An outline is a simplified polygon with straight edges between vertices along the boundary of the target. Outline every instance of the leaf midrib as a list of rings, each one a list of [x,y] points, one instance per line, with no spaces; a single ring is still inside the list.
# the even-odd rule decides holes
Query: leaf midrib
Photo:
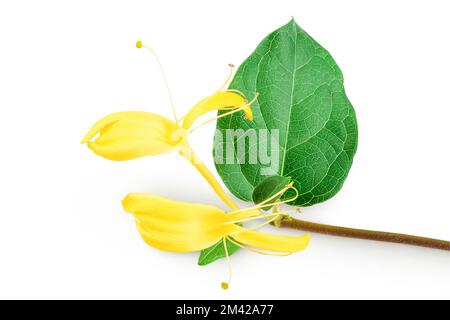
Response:
[[[291,92],[291,100],[290,104],[288,121],[286,130],[284,147],[283,148],[282,153],[283,151],[283,157],[281,167],[280,175],[283,176],[284,172],[284,167],[287,150],[288,137],[290,128],[291,116],[293,107],[294,97],[294,92],[295,78],[297,66],[297,58],[296,60],[297,52],[296,54],[297,46],[297,30],[295,30],[294,47],[294,62],[292,75]],[[296,28],[295,24],[293,24],[293,28]]]

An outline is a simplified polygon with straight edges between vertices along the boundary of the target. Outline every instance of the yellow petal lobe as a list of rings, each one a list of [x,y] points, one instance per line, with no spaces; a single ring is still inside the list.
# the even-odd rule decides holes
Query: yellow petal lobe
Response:
[[[183,120],[183,128],[187,129],[190,128],[197,118],[211,111],[218,110],[229,110],[236,109],[243,106],[247,104],[247,100],[241,95],[237,93],[229,91],[219,91],[214,94],[202,100],[192,107],[186,115]],[[251,110],[249,105],[245,109],[249,108]]]
[[[144,241],[151,246],[161,250],[176,252],[188,252],[199,251],[209,247],[216,243],[228,233],[234,230],[233,225],[225,224],[227,218],[225,212],[216,207],[208,205],[181,202],[150,194],[138,193],[131,193],[124,199],[122,203],[125,210],[134,215],[138,229]]]
[[[81,143],[87,143],[89,148],[97,154],[107,159],[117,161],[122,161],[134,159],[145,156],[155,155],[173,152],[187,146],[187,142],[183,134],[184,130],[180,128],[173,122],[159,115],[151,113],[138,111],[129,111],[110,114],[97,122],[88,132],[83,139]]]
[[[303,250],[308,246],[310,238],[310,234],[306,234],[302,236],[290,236],[274,235],[256,231],[242,228],[240,228],[242,231],[232,235],[234,239],[241,243],[246,244],[259,249],[276,252],[288,253],[292,253],[297,252]]]

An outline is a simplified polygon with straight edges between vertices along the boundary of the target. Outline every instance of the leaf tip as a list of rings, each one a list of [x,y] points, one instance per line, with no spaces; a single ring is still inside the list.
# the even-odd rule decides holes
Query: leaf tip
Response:
[[[204,261],[198,260],[197,265],[200,266],[204,266],[207,264],[203,262]]]
[[[197,265],[199,266],[203,266],[207,265],[207,262],[204,255],[204,252],[202,251],[198,258]]]
[[[291,16],[291,20],[286,24],[286,27],[289,27],[294,29],[298,27],[298,25],[294,17],[295,16]]]

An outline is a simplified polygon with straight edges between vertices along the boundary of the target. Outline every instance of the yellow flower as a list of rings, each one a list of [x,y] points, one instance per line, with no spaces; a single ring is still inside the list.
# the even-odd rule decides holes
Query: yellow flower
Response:
[[[265,204],[243,210],[237,210],[227,213],[213,205],[198,204],[175,201],[157,195],[140,193],[131,193],[125,197],[122,203],[125,210],[134,216],[138,230],[142,238],[148,245],[161,250],[173,252],[191,252],[203,250],[223,240],[228,260],[228,252],[225,239],[245,249],[264,254],[270,254],[257,249],[273,252],[279,255],[285,255],[300,251],[306,248],[310,238],[309,234],[298,236],[292,236],[274,235],[256,231],[254,230],[274,221],[287,212],[279,212],[261,215],[258,209],[264,206]],[[264,223],[252,228],[245,228],[239,225],[247,221],[261,219],[267,219]],[[288,185],[282,192],[293,186]],[[222,287],[228,287],[228,281]],[[265,202],[270,202],[272,197]],[[274,197],[278,197],[279,193]]]
[[[82,144],[87,144],[90,149],[98,155],[107,159],[115,161],[124,161],[149,156],[177,152],[191,162],[209,183],[223,201],[233,209],[237,209],[236,205],[220,186],[214,177],[198,158],[189,146],[187,136],[194,131],[205,124],[214,120],[240,111],[244,112],[246,119],[253,119],[252,111],[250,105],[255,101],[257,96],[249,103],[241,92],[233,90],[222,90],[231,78],[234,66],[229,65],[231,72],[224,84],[213,94],[205,98],[192,107],[185,116],[178,120],[172,102],[172,109],[174,116],[174,120],[170,120],[162,116],[150,112],[134,111],[127,111],[110,114],[94,124],[82,140]],[[200,116],[215,110],[221,110],[226,112],[196,127],[192,126]],[[147,48],[154,54],[153,50],[139,42],[135,45],[139,48]],[[163,73],[170,99],[172,101],[165,76]],[[155,56],[162,70],[159,59]]]
[[[215,206],[174,201],[155,195],[139,193],[131,193],[123,201],[124,210],[133,214],[139,231],[143,239],[151,246],[161,250],[176,252],[186,252],[199,251],[210,247],[219,241],[223,241],[224,249],[230,268],[230,280],[231,278],[231,268],[227,245],[227,241],[245,249],[262,254],[272,254],[264,251],[270,251],[278,255],[285,255],[302,250],[308,245],[310,235],[296,236],[273,235],[256,231],[255,230],[282,217],[287,212],[278,212],[262,215],[258,209],[291,201],[292,199],[281,201],[277,200],[279,196],[293,186],[290,184],[269,199],[252,208],[241,210],[222,188],[212,174],[193,152],[188,143],[187,136],[201,126],[209,122],[243,110],[246,119],[253,120],[251,105],[257,99],[257,93],[252,101],[248,102],[242,93],[234,90],[222,90],[230,80],[234,66],[230,65],[231,72],[227,80],[218,91],[202,100],[192,107],[186,115],[179,120],[172,103],[173,120],[149,112],[135,111],[118,112],[107,116],[95,123],[82,140],[96,154],[110,160],[119,161],[131,160],[142,157],[174,152],[178,153],[190,161],[209,183],[222,200],[231,208],[232,212],[227,214]],[[196,120],[206,113],[217,110],[224,111],[217,117],[208,121],[197,127],[193,127]],[[247,221],[265,218],[264,222],[252,228],[246,228],[241,225]],[[152,49],[144,46],[140,41],[135,45],[139,48],[147,48],[153,53]],[[171,102],[172,100],[166,78],[163,71],[164,78]],[[228,282],[221,283],[224,289],[228,288]],[[155,54],[157,62],[162,70],[159,60]]]
[[[203,99],[191,108],[182,120],[178,120],[175,110],[167,81],[159,59],[151,48],[138,41],[135,47],[148,49],[155,57],[161,69],[172,106],[174,121],[159,115],[147,112],[129,111],[111,114],[98,121],[88,132],[81,141],[97,154],[109,160],[120,161],[130,160],[145,156],[176,152],[181,152],[186,158],[190,151],[187,136],[201,126],[209,122],[236,112],[243,111],[246,119],[253,120],[253,115],[250,105],[255,101],[256,97],[249,103],[241,92],[234,90],[223,90],[231,78],[234,66],[230,64],[230,73],[224,84],[212,95]],[[192,127],[196,120],[206,113],[217,110],[228,111],[192,129]]]
[[[144,241],[151,246],[161,250],[173,252],[191,252],[203,250],[213,245],[224,238],[231,238],[238,243],[265,250],[282,253],[293,253],[305,249],[309,240],[309,235],[297,236],[291,236],[273,235],[244,228],[236,224],[250,220],[273,217],[281,213],[261,215],[252,209],[240,210],[228,213],[212,205],[198,204],[175,201],[157,195],[140,193],[129,193],[122,202],[125,211],[133,214],[136,220],[137,227]]]
[[[236,112],[250,107],[244,97],[237,93],[229,91],[220,91],[196,104],[186,115],[181,124],[177,123],[157,114],[140,111],[129,111],[114,113],[107,116],[95,123],[82,140],[83,144],[87,144],[90,149],[100,156],[110,160],[119,161],[130,160],[145,156],[156,155],[189,149],[187,138],[190,129],[197,118],[206,113],[215,110],[232,110],[229,112]]]

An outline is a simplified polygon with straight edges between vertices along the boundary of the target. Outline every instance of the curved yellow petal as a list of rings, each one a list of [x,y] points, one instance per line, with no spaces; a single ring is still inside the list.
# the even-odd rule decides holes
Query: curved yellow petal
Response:
[[[223,226],[225,230],[221,229],[216,229],[215,231],[205,232],[194,232],[195,229],[188,233],[165,233],[150,229],[144,224],[138,222],[136,225],[143,240],[149,245],[160,250],[174,252],[193,252],[202,250],[210,247],[215,244],[223,238],[223,234],[228,230],[230,230],[230,226]]]
[[[192,107],[186,115],[183,120],[183,128],[186,129],[190,128],[197,118],[211,111],[216,110],[235,109],[244,106],[248,101],[241,95],[237,93],[229,91],[219,91],[213,95],[206,98],[202,100]],[[251,110],[249,105],[243,110],[249,109]]]
[[[161,196],[147,193],[130,193],[123,199],[122,204],[125,210],[130,213],[137,214],[150,214],[161,219],[176,221],[184,221],[199,220],[207,222],[222,222],[226,219],[226,215],[224,211],[214,206],[210,205],[184,202],[172,200]]]
[[[173,152],[182,147],[187,147],[187,142],[183,135],[183,129],[179,128],[175,123],[159,115],[147,112],[133,111],[120,112],[109,115],[98,121],[88,132],[83,139],[81,143],[87,143],[90,149],[99,155],[110,160],[120,161],[129,160],[145,156],[155,155]]]
[[[302,236],[290,236],[274,235],[238,227],[237,228],[241,231],[231,235],[234,239],[244,244],[250,245],[250,246],[264,250],[276,252],[288,253],[292,253],[300,251],[304,249],[308,246],[310,238],[310,234],[306,234]]]
[[[143,239],[150,245],[156,248],[167,251],[184,252],[198,251],[213,245],[234,229],[233,225],[225,224],[227,216],[225,212],[214,206],[175,201],[156,195],[140,193],[131,193],[125,197],[122,203],[125,210],[133,214],[136,220],[138,229]]]

